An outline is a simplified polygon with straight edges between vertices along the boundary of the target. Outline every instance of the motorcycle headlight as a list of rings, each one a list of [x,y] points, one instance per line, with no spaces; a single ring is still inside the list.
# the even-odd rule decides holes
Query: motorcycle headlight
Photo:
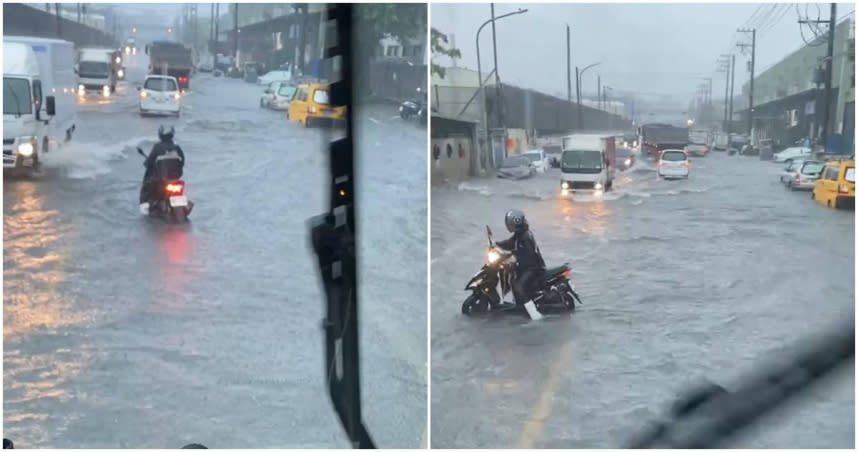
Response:
[[[626,159],[625,161],[625,165],[628,166],[630,166],[632,162],[631,159]]]
[[[500,258],[500,254],[497,251],[493,250],[489,250],[487,257],[489,263],[494,263]]]
[[[124,70],[120,69],[118,72],[118,76],[119,78],[123,78],[124,76]]]
[[[400,106],[399,109],[400,112],[402,112],[404,108],[402,107],[404,106]]]
[[[32,142],[25,142],[19,144],[17,150],[19,155],[25,157],[29,157],[33,155],[35,148]]]

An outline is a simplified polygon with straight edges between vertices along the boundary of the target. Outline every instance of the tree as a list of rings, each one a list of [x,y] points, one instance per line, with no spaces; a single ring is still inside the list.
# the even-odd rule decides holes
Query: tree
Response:
[[[357,36],[355,62],[355,68],[369,68],[374,52],[379,48],[381,40],[388,37],[398,40],[403,46],[408,44],[410,40],[417,39],[425,35],[427,24],[427,9],[426,4],[412,3],[366,3],[355,5]],[[359,70],[356,75],[358,85],[364,88],[369,87],[370,70]]]
[[[448,47],[449,42],[447,36],[445,34],[433,27],[431,30],[431,48],[432,56],[446,56],[452,58],[461,58],[461,53],[457,48]],[[445,77],[445,68],[431,61],[431,74],[434,75],[436,74],[443,78]]]

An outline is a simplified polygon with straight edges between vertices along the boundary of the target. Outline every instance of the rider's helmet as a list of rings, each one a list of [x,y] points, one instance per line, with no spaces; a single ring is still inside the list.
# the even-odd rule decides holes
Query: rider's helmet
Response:
[[[522,232],[528,230],[528,224],[524,213],[519,210],[514,209],[506,212],[505,218],[505,224],[509,232]]]
[[[169,125],[161,125],[158,130],[158,134],[160,141],[165,142],[172,142],[174,135],[175,131],[173,126]]]

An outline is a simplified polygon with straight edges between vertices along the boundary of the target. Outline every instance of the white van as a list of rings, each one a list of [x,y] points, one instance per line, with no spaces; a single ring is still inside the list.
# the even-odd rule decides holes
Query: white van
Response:
[[[4,76],[3,115],[3,168],[25,167],[37,169],[41,152],[46,152],[58,143],[70,140],[76,127],[77,107],[75,97],[74,50],[73,43],[61,40],[12,36],[4,36],[3,51]]]
[[[616,164],[615,136],[579,134],[567,136],[562,139],[561,168],[561,194],[565,195],[577,191],[586,191],[600,196],[605,190],[611,190]]]
[[[117,79],[116,75],[113,69],[113,63],[112,59],[114,50],[106,48],[81,48],[78,53],[78,60],[75,66],[75,70],[78,75],[78,95],[83,96],[88,92],[93,91],[98,93],[105,97],[109,97],[115,90]]]

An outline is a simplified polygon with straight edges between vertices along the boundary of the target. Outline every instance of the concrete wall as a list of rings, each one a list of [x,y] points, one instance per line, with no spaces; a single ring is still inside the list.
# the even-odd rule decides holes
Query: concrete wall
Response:
[[[488,167],[487,153],[477,150],[476,127],[474,123],[455,120],[433,115],[431,119],[431,132],[429,159],[431,184],[455,183],[481,173],[481,168]]]
[[[114,46],[118,44],[113,37],[101,31],[70,20],[59,18],[59,28],[57,24],[58,16],[32,7],[17,3],[3,3],[3,31],[4,35],[28,36],[66,40],[74,43],[76,47],[87,46]]]

